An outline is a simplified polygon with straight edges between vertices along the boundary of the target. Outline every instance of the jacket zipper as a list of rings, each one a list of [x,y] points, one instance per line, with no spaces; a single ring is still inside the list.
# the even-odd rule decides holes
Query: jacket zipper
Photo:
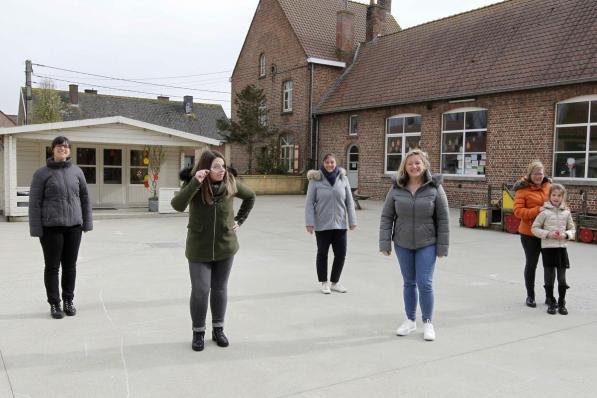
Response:
[[[217,205],[215,201],[214,202],[214,219],[213,226],[214,224],[213,230],[212,249],[212,261],[215,261],[215,246],[216,230],[217,214],[216,207]]]

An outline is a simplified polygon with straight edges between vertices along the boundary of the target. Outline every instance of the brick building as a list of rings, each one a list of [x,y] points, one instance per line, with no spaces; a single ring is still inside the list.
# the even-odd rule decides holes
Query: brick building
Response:
[[[399,26],[387,10],[391,9],[391,1],[379,2],[385,6],[376,6],[367,18],[368,5],[344,0],[260,0],[232,74],[232,118],[236,116],[235,95],[251,83],[264,91],[267,101],[262,108],[267,112],[266,123],[283,131],[279,138],[281,162],[285,170],[291,172],[300,172],[313,165],[317,153],[314,130],[313,108],[339,77],[352,57],[359,43],[366,40],[366,19],[372,21],[369,25],[377,30],[376,34],[388,34],[399,31]],[[232,145],[231,157],[233,166],[244,172],[247,167],[247,157],[244,147]]]

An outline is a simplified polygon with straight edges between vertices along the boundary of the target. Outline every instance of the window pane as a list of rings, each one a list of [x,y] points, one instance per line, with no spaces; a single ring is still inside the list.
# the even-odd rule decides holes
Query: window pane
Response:
[[[597,101],[592,101],[591,104],[591,123],[597,123]]]
[[[96,168],[94,167],[80,167],[85,177],[87,184],[96,184]]]
[[[464,113],[451,113],[449,114],[444,114],[443,119],[444,121],[443,130],[464,130]]]
[[[589,150],[592,151],[597,151],[597,126],[592,126],[590,132],[590,137]]]
[[[588,123],[588,116],[589,102],[578,102],[580,103],[575,103],[557,104],[557,124]]]
[[[459,163],[459,167],[460,166],[464,165],[464,175],[483,175],[485,168],[484,162],[482,162],[483,154],[466,154],[464,158],[464,163]]]
[[[413,149],[419,149],[420,147],[420,136],[407,136],[406,139],[406,143],[405,141],[406,146],[405,151],[409,151]]]
[[[442,155],[442,173],[447,174],[463,174],[462,168],[463,160],[458,161],[457,156],[461,156],[454,154],[452,155]]]
[[[556,137],[557,142],[556,147],[556,151],[586,151],[586,138],[587,128],[583,126],[579,127],[565,127],[557,128]]]
[[[118,149],[104,149],[104,165],[113,166],[121,166],[122,164],[122,150]]]
[[[388,155],[387,158],[387,171],[389,172],[393,171],[397,171],[400,165],[400,164],[402,157],[401,155]]]
[[[405,132],[420,132],[421,130],[421,117],[416,116],[418,117],[407,117],[405,121]]]
[[[142,150],[131,150],[130,153],[130,165],[133,166],[138,166],[144,167],[148,166],[144,164],[144,151]]]
[[[585,154],[571,153],[560,153],[556,155],[554,171],[554,177],[563,177],[580,178],[584,178],[585,158]]]
[[[387,140],[387,153],[390,154],[401,154],[402,152],[402,137],[388,137]]]
[[[589,159],[588,178],[597,178],[597,153],[593,153],[589,154]]]
[[[466,112],[466,129],[483,129],[487,128],[487,111],[475,111],[471,112]]]
[[[388,123],[387,134],[396,134],[403,133],[404,119],[405,118],[390,118],[389,120],[388,118]]]
[[[443,152],[461,152],[463,144],[463,133],[444,133],[443,136]]]
[[[132,167],[130,170],[130,184],[143,184],[144,182],[144,178],[148,173],[148,172],[147,168],[143,167],[144,168],[138,168],[140,167],[134,168]]]
[[[121,184],[122,182],[122,169],[120,168],[104,168],[104,184]]]
[[[79,165],[96,165],[96,149],[94,148],[83,148],[79,147],[76,151],[77,152],[76,157],[78,166]]]
[[[354,134],[353,135],[358,133],[358,116],[351,116],[350,119],[350,134]]]
[[[466,141],[465,142],[465,152],[486,152],[486,134],[485,130],[480,132],[467,132],[465,136]]]

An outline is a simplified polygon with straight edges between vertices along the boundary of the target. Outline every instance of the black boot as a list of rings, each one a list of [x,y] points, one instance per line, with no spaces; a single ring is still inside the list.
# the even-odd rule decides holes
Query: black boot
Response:
[[[526,299],[526,305],[529,307],[534,308],[536,307],[536,303],[535,300],[534,295],[528,295]]]
[[[72,300],[64,300],[64,313],[68,316],[75,316],[77,311],[74,305]]]
[[[555,298],[553,297],[549,297],[547,298],[548,306],[547,313],[551,315],[555,315],[556,313],[556,307],[557,307]]]
[[[204,331],[198,332],[194,331],[193,333],[192,348],[195,351],[202,351],[204,348],[204,339],[205,333]]]
[[[229,342],[223,331],[223,327],[214,327],[212,333],[212,340],[216,342],[218,346],[223,347],[227,347],[229,344]]]
[[[52,318],[57,319],[61,319],[64,317],[64,313],[61,308],[60,304],[50,304],[50,311]]]
[[[568,315],[568,311],[565,305],[566,305],[566,302],[564,298],[563,297],[559,297],[558,302],[558,310],[559,314],[564,315]]]

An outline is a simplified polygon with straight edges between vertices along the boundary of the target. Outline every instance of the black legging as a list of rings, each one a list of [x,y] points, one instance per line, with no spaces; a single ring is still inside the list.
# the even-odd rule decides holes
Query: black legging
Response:
[[[329,248],[331,244],[334,253],[334,257],[330,281],[333,283],[337,283],[340,278],[344,264],[347,250],[347,229],[334,229],[330,230],[316,231],[317,249],[318,247],[316,261],[318,278],[319,282],[326,282],[328,279],[327,275],[328,265],[328,258]]]
[[[564,299],[566,294],[566,290],[569,286],[567,285],[566,278],[566,267],[544,267],[544,275],[546,295],[550,298],[554,297],[553,294],[555,278],[557,272],[558,287],[558,291],[559,297],[562,301]]]
[[[45,264],[44,279],[47,295],[48,303],[57,305],[60,304],[59,277],[59,273],[60,265],[62,265],[62,276],[61,283],[63,300],[73,300],[75,287],[76,273],[76,265],[82,232],[81,226],[73,226],[71,227],[43,227],[43,237],[40,237],[40,241],[43,251]]]
[[[538,260],[541,253],[541,239],[521,234],[520,237],[525,254],[526,262],[524,272],[525,284],[527,292],[527,296],[535,298],[535,277]]]

